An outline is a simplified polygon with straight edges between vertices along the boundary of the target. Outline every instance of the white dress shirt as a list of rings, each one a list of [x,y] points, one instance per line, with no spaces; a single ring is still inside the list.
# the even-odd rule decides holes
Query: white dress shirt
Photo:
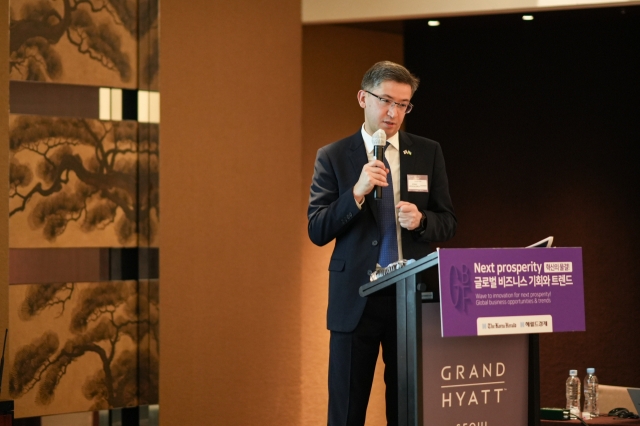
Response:
[[[390,168],[393,186],[394,200],[394,205],[397,205],[400,201],[400,166],[399,143],[399,136],[397,132],[396,134],[386,140],[389,142],[389,147],[385,149],[384,154]],[[367,155],[369,161],[375,159],[374,152],[374,147],[371,135],[366,132],[363,124],[361,131],[364,142]],[[401,239],[401,228],[398,221],[397,209],[395,211],[399,261],[399,259],[403,259]],[[372,208],[377,208],[376,206],[372,206]]]

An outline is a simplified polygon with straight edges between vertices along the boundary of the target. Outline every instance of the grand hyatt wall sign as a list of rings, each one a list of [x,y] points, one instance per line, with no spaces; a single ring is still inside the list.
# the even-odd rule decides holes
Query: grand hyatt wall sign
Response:
[[[538,333],[572,331],[585,331],[583,287],[582,248],[510,248],[506,249],[443,249],[439,251],[440,290],[441,298],[441,332],[443,337]]]

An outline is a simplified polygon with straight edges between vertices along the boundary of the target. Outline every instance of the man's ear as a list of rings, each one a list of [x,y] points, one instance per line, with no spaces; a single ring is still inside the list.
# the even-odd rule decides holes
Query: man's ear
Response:
[[[360,108],[365,108],[366,105],[365,100],[366,96],[366,92],[362,90],[359,90],[357,94],[357,98],[360,106],[362,107]]]

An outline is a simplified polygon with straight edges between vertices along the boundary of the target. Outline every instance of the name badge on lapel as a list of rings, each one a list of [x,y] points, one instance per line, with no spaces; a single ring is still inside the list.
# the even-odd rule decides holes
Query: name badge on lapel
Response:
[[[428,175],[417,175],[407,174],[408,192],[428,192]]]

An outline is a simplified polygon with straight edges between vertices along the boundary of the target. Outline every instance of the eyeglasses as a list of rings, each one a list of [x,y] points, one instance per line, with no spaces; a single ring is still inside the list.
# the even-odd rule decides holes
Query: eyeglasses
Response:
[[[401,103],[395,102],[389,99],[383,98],[369,91],[365,90],[365,92],[373,96],[378,99],[381,104],[382,105],[390,108],[395,106],[400,111],[406,114],[410,113],[413,107],[412,103]]]

